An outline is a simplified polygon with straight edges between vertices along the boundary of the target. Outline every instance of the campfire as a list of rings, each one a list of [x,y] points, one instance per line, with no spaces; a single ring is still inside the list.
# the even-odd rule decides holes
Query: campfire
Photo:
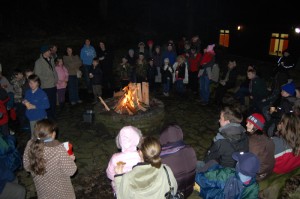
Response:
[[[124,87],[121,91],[114,93],[114,98],[118,100],[113,109],[116,113],[123,114],[133,115],[137,113],[140,110],[145,112],[149,106],[149,86],[148,82],[143,82],[141,83],[129,83],[128,86]],[[107,111],[109,111],[110,110],[106,103],[105,103],[101,97],[99,97],[100,100],[104,106]]]

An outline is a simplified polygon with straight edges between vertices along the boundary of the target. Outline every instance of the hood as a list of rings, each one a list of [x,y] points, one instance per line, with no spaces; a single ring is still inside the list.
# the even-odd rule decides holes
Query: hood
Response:
[[[230,123],[226,125],[220,128],[219,127],[219,132],[225,139],[234,140],[239,140],[243,135],[246,131],[244,127],[240,124],[236,123]]]
[[[161,134],[159,139],[161,144],[161,145],[165,145],[169,143],[173,143],[175,142],[182,141],[183,139],[183,132],[181,128],[179,126],[175,125],[170,125],[172,126],[167,127]]]
[[[131,151],[136,151],[140,141],[142,135],[141,131],[137,128],[132,126],[124,126],[120,131],[117,137],[116,138],[116,146],[122,150],[122,152]]]

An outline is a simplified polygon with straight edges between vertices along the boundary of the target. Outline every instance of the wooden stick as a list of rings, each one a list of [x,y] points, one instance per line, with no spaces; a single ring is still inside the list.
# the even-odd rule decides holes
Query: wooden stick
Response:
[[[138,103],[138,108],[141,110],[145,112],[147,109],[141,105],[139,104]]]
[[[110,109],[104,101],[100,95],[99,98],[101,102],[104,106],[107,111],[110,111]]]

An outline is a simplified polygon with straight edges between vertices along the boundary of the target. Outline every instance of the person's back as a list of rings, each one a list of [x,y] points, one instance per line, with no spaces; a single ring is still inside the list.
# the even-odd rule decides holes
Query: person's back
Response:
[[[56,140],[55,139],[56,133],[55,131],[56,127],[53,122],[47,119],[44,119],[37,122],[35,128],[35,133],[33,138],[29,140],[26,146],[23,157],[24,169],[31,173],[37,192],[38,198],[63,198],[74,199],[76,198],[73,186],[70,177],[76,173],[77,167],[74,161],[76,157],[73,155],[69,156],[67,151],[64,147],[63,144]]]
[[[115,186],[114,177],[116,173],[115,172],[115,167],[119,164],[124,164],[124,168],[123,170],[125,173],[132,170],[133,166],[134,166],[141,161],[141,159],[138,153],[137,148],[140,141],[142,135],[140,130],[135,127],[131,126],[124,126],[120,131],[117,137],[116,138],[116,143],[117,147],[121,149],[121,152],[120,152],[113,154],[108,164],[106,171],[107,177],[113,182],[111,182],[113,190],[115,191]]]
[[[162,146],[162,150],[161,154],[162,162],[167,165],[171,168],[175,177],[177,181],[178,186],[178,190],[182,191],[186,199],[193,191],[193,187],[195,178],[195,172],[197,160],[195,150],[191,146],[187,145],[183,142],[183,134],[182,130],[179,126],[175,125],[170,125],[161,133],[160,138],[160,142]]]

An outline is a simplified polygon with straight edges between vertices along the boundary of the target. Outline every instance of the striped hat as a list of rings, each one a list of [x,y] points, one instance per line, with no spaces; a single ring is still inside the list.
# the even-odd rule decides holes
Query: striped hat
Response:
[[[265,118],[263,117],[264,116],[258,113],[254,113],[247,118],[247,122],[249,122],[253,124],[257,129],[262,130],[264,126],[265,122]]]

